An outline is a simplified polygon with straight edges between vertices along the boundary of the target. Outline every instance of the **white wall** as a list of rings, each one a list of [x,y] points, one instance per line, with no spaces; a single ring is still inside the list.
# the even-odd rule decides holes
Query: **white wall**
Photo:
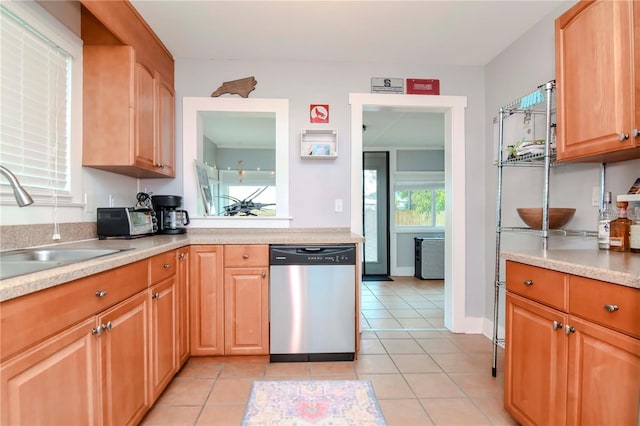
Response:
[[[493,315],[495,247],[496,200],[497,169],[492,163],[497,157],[497,139],[494,134],[493,118],[497,117],[499,108],[535,90],[537,86],[555,78],[554,20],[575,3],[569,2],[549,15],[486,66],[486,101],[484,166],[486,178],[485,183],[484,223],[485,283],[485,318],[492,322]],[[550,170],[550,207],[576,207],[576,213],[566,228],[596,231],[597,207],[591,207],[592,186],[599,186],[599,164],[569,164]],[[524,226],[515,212],[517,207],[542,207],[543,171],[537,168],[504,168],[503,173],[502,226]],[[632,160],[627,162],[607,164],[605,189],[615,194],[625,193],[639,175],[640,160]],[[501,249],[524,247],[536,248],[541,246],[541,238],[510,234],[503,234]],[[580,248],[592,248],[597,246],[594,238],[552,238],[549,242],[549,248],[573,247]]]
[[[480,159],[484,158],[484,70],[480,67],[434,66],[426,62],[421,65],[385,64],[383,58],[377,58],[378,63],[343,63],[204,61],[177,58],[176,63],[175,85],[177,104],[176,142],[178,151],[177,164],[181,165],[182,129],[181,121],[182,109],[180,98],[187,96],[209,96],[222,82],[254,75],[258,82],[250,98],[288,98],[290,102],[290,208],[293,228],[350,228],[350,117],[348,99],[349,93],[370,93],[370,77],[429,78],[440,79],[441,95],[467,96],[468,102],[466,126],[467,142],[467,176],[472,176],[468,183],[467,216],[467,279],[483,275],[485,269],[483,257],[477,255],[483,251],[484,230],[475,225],[483,214],[484,196],[484,164]],[[300,130],[310,128],[330,128],[338,130],[338,158],[333,161],[306,161],[299,158]],[[474,317],[484,316],[483,288],[475,285],[467,290],[467,314]],[[330,104],[330,121],[328,125],[309,124],[309,105],[313,103]],[[141,184],[157,193],[182,193],[182,180],[180,176],[174,182],[145,180]],[[344,212],[334,212],[334,199],[343,199]],[[183,172],[178,168],[178,176]]]

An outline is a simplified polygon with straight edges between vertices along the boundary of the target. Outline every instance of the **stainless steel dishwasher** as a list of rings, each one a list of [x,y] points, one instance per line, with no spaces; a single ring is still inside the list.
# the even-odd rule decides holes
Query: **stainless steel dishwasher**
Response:
[[[270,246],[270,362],[317,361],[349,361],[354,359],[356,334],[355,323],[356,284],[355,273],[356,249],[354,244],[338,244],[334,245],[310,245],[306,246],[274,245]]]

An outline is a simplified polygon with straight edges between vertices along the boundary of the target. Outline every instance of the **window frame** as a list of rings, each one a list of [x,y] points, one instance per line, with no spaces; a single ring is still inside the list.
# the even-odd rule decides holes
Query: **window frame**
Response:
[[[435,191],[440,190],[446,191],[444,179],[444,172],[394,172],[394,178],[393,187],[391,191],[389,203],[392,210],[392,217],[391,226],[394,232],[399,233],[412,233],[430,231],[444,231],[446,225],[435,225],[436,217],[435,195]],[[413,190],[430,190],[432,198],[432,225],[398,225],[396,222],[397,214],[395,193],[399,191],[410,191]]]
[[[24,181],[20,182],[27,190],[34,200],[34,204],[28,206],[30,210],[45,206],[48,210],[51,206],[74,207],[83,207],[82,183],[82,89],[83,57],[82,53],[83,45],[81,38],[64,25],[56,18],[35,2],[23,2],[12,0],[7,0],[1,5],[22,20],[46,38],[66,51],[72,57],[68,91],[70,92],[69,137],[67,149],[68,154],[68,175],[69,187],[68,191],[43,190],[38,188],[30,188]],[[2,179],[0,183],[0,204],[11,206],[16,204],[12,189],[6,180]]]

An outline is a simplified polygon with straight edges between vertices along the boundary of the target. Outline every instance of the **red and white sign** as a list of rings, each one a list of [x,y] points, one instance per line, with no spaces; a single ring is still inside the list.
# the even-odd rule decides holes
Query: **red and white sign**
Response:
[[[407,79],[407,94],[437,95],[441,94],[440,93],[440,83],[438,79]]]
[[[329,123],[329,104],[310,104],[310,123]]]

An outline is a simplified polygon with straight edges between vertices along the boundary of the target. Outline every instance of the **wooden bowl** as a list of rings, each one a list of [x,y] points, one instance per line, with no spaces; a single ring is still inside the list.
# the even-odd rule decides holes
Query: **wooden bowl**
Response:
[[[559,229],[566,225],[573,216],[575,212],[575,208],[549,208],[549,229]],[[542,208],[517,208],[517,213],[526,225],[533,229],[542,229]]]

